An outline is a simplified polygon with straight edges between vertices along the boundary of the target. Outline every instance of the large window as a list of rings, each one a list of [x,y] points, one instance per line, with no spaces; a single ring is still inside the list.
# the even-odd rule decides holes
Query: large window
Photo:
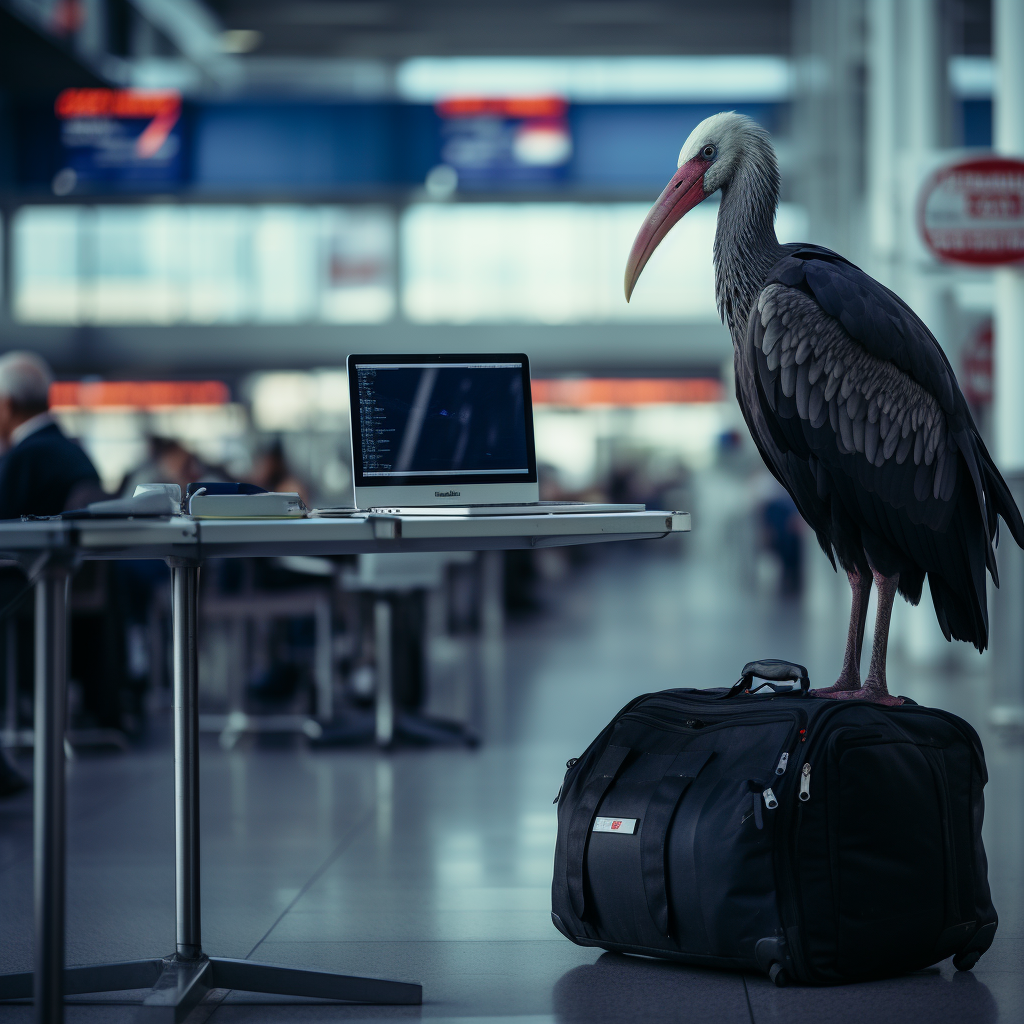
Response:
[[[373,323],[389,319],[394,313],[394,232],[392,211],[383,207],[157,205],[24,207],[14,219],[14,313],[23,322],[83,324],[136,324],[277,322]]]
[[[397,233],[392,208],[367,206],[237,205],[176,205],[24,206],[13,219],[13,307],[16,318],[29,323],[106,324],[381,323],[396,315],[396,266],[401,263],[401,312],[416,323],[585,323],[704,322],[716,320],[712,256],[717,210],[712,201],[695,209],[671,231],[649,262],[628,305],[623,298],[623,273],[632,242],[649,208],[643,203],[418,203],[404,210]],[[776,226],[783,241],[805,236],[806,218],[802,207],[782,204]]]
[[[623,276],[631,244],[648,211],[649,204],[623,203],[615,204],[505,203],[501,204],[425,204],[409,208],[402,224],[403,310],[411,320],[421,322],[537,322],[544,323],[686,321],[716,321],[712,251],[718,206],[709,203],[695,209],[668,234],[646,267],[628,306],[623,297]],[[779,212],[778,231],[783,241],[803,234],[807,225],[803,209],[784,204]]]

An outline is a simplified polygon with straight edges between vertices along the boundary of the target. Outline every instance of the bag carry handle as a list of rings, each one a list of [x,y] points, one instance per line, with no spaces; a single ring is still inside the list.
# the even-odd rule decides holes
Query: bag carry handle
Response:
[[[669,937],[669,915],[666,879],[665,853],[668,831],[679,802],[691,784],[711,757],[712,751],[684,751],[675,758],[666,774],[658,784],[650,798],[641,828],[641,867],[642,879],[650,915],[660,935]]]
[[[727,699],[748,690],[753,693],[767,685],[775,692],[792,689],[773,685],[778,682],[789,681],[799,681],[801,690],[806,693],[810,686],[808,672],[804,666],[779,659],[763,659],[745,664],[740,678],[722,698]],[[750,689],[754,677],[765,680],[760,686]]]
[[[567,836],[567,885],[571,908],[582,923],[585,911],[584,882],[584,860],[588,841],[596,810],[618,773],[631,748],[609,744],[596,765],[592,770],[582,791],[571,818]]]

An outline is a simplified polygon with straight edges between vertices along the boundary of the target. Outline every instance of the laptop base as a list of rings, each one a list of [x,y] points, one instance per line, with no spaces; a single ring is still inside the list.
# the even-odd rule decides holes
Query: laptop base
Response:
[[[494,503],[434,506],[374,506],[367,511],[380,514],[416,516],[500,516],[542,514],[563,514],[644,512],[647,506],[641,504],[618,504],[560,501],[540,501],[524,503]]]

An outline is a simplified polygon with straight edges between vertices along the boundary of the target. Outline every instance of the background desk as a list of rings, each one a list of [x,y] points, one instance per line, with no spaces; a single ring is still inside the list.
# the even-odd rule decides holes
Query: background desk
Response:
[[[337,519],[196,521],[189,518],[0,522],[0,556],[19,560],[36,586],[35,762],[34,771],[35,971],[0,976],[0,999],[34,997],[36,1020],[48,1024],[63,1020],[63,994],[154,987],[142,1005],[144,1019],[180,1022],[211,987],[377,1003],[420,1004],[423,991],[418,984],[376,980],[206,956],[201,947],[197,667],[199,566],[206,557],[336,555],[381,552],[511,549],[655,538],[690,529],[688,513],[646,512],[638,513],[479,517],[408,517],[364,516]],[[64,968],[65,804],[64,739],[66,703],[67,587],[74,568],[82,559],[134,559],[163,558],[171,568],[174,684],[176,951],[168,957]]]

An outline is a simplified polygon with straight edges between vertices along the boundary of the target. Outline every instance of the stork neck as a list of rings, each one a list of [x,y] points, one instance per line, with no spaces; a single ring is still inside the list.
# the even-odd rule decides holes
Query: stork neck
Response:
[[[750,310],[770,269],[784,255],[773,226],[778,196],[778,176],[774,166],[761,167],[755,164],[740,165],[730,183],[723,188],[714,247],[717,304],[721,317],[735,339],[744,334]]]

